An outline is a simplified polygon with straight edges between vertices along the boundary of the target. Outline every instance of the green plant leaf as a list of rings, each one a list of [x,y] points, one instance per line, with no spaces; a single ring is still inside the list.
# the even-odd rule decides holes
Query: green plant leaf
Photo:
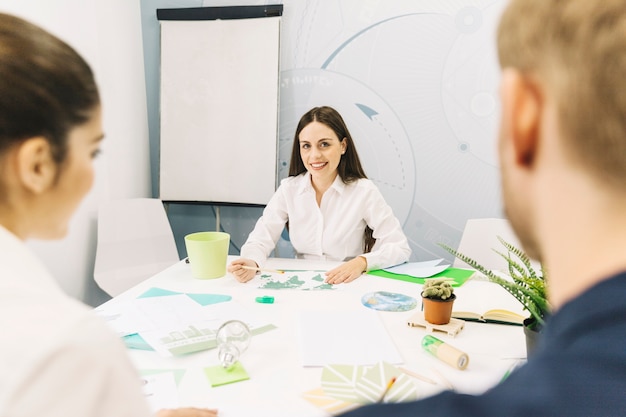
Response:
[[[499,285],[516,298],[536,321],[542,327],[550,310],[550,306],[547,300],[547,275],[545,269],[541,267],[541,275],[537,274],[530,261],[529,257],[520,249],[498,236],[496,237],[507,250],[507,253],[492,249],[507,262],[510,280],[503,278],[480,264],[475,260],[442,243],[439,246],[481,273],[491,281]]]

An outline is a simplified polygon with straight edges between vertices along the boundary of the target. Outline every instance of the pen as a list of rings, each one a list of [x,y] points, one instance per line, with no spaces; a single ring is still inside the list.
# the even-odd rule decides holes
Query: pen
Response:
[[[378,401],[378,403],[382,403],[383,402],[386,395],[387,395],[391,388],[394,384],[396,380],[396,377],[392,377],[389,381],[386,387]]]
[[[262,272],[284,274],[284,271],[279,270],[265,269],[257,267],[246,266],[244,265],[240,267],[243,269],[250,270],[252,270]]]

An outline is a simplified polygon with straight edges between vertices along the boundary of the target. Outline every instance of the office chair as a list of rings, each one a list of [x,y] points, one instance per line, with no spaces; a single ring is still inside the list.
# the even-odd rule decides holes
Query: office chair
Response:
[[[508,263],[498,254],[493,249],[506,254],[506,249],[497,238],[498,235],[506,241],[521,249],[519,241],[510,226],[508,220],[499,218],[477,218],[475,219],[468,219],[464,228],[458,248],[458,252],[468,256],[487,268],[493,270],[508,271]],[[452,266],[462,268],[468,268],[470,266],[456,257]]]
[[[161,199],[135,198],[109,201],[101,204],[98,211],[97,244],[94,272],[94,278],[99,287],[113,297],[179,261],[179,258],[173,233]]]

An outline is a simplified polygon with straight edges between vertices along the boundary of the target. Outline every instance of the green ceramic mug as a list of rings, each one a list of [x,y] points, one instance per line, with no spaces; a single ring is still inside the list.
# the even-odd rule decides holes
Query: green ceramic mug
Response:
[[[185,243],[192,274],[195,278],[204,279],[218,278],[225,276],[230,236],[228,233],[220,232],[197,232],[185,236]]]

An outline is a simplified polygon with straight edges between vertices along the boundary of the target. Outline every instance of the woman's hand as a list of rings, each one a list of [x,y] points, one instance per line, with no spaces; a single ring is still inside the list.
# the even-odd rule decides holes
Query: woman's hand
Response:
[[[233,261],[227,268],[228,272],[232,274],[238,281],[244,283],[249,281],[253,279],[257,271],[242,268],[245,266],[249,267],[258,268],[258,266],[256,262],[252,260],[243,258],[238,259]]]
[[[187,408],[180,408],[176,409],[163,409],[157,412],[156,417],[218,417],[218,411],[213,409]]]
[[[362,273],[366,271],[367,267],[367,259],[361,256],[357,256],[351,260],[346,262],[335,268],[327,272],[326,273],[326,278],[325,282],[331,284],[347,283],[352,281],[362,275]]]

